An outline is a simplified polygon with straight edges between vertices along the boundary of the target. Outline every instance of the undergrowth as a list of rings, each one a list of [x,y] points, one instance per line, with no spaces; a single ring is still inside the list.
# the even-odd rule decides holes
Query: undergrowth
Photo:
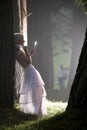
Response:
[[[0,108],[0,130],[87,130],[86,123],[87,116],[86,115],[84,119],[84,115],[81,114],[77,112],[77,114],[76,115],[76,111],[72,111],[68,112],[66,110],[67,103],[57,102],[47,101],[47,110],[48,114],[46,116],[39,118],[36,117],[38,116],[23,113],[20,109],[19,105],[17,104],[16,103],[16,108],[12,109],[6,109],[6,108],[4,109]]]

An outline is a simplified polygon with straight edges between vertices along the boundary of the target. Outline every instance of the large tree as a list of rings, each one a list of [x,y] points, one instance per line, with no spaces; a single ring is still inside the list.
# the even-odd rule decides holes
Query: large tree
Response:
[[[87,107],[87,103],[86,105],[87,97],[87,30],[86,28],[85,38],[83,46],[81,52],[78,62],[78,64],[75,77],[74,76],[74,80],[72,84],[69,98],[67,110],[74,109],[78,109],[78,111],[81,110],[85,109],[86,111]],[[87,11],[87,1],[85,4],[85,8]],[[77,0],[79,1],[81,0]]]
[[[72,34],[72,50],[71,61],[69,74],[68,87],[67,92],[68,90],[68,96],[69,94],[73,80],[76,72],[76,68],[78,63],[79,56],[81,52],[81,50],[83,43],[85,35],[83,34],[85,34],[85,30],[87,25],[86,20],[87,22],[87,17],[84,12],[82,7],[80,5],[79,7],[75,4],[73,2],[73,19]]]
[[[3,0],[0,4],[0,106],[3,107],[13,107],[14,103],[14,83],[15,77],[14,79],[15,66],[15,62],[14,58],[15,60],[14,45],[14,24],[13,20],[14,22],[13,13],[13,0]]]
[[[87,107],[87,102],[86,104],[87,98],[87,29],[86,31],[85,38],[81,53],[79,60],[79,62],[76,73],[72,86],[70,93],[69,101],[68,103],[68,107],[66,108],[71,109],[75,108],[73,109],[78,109],[78,110],[82,108],[83,110],[83,108],[86,109]]]
[[[27,45],[27,7],[26,0],[15,0],[13,4],[14,18],[14,34],[19,33],[23,34],[24,35],[25,45],[26,47]],[[20,87],[21,78],[23,71],[22,67],[16,62],[16,64],[15,69],[16,67],[15,74],[16,79],[15,88],[16,91],[15,92],[15,97],[17,97],[18,99]]]

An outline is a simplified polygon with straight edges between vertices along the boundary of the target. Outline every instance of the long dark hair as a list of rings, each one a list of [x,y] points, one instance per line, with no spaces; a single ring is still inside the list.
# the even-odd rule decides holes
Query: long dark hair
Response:
[[[29,63],[32,63],[32,59],[31,56],[27,50],[26,46],[25,48],[24,46],[24,50],[29,61]]]

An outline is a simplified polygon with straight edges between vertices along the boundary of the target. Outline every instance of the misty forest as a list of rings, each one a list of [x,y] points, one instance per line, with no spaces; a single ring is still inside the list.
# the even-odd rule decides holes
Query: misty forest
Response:
[[[85,0],[36,0],[38,1],[32,0],[3,0],[0,4],[0,17],[1,15],[0,22],[0,130],[75,130],[87,130],[87,110],[86,112],[87,106],[87,1]],[[24,113],[20,106],[19,100],[20,92],[20,86],[22,81],[23,69],[16,61],[15,47],[15,43],[14,34],[18,33],[23,34],[25,43],[23,44],[28,50],[32,50],[34,47],[34,43],[37,42],[37,45],[35,49],[35,53],[32,59],[32,63],[39,71],[45,83],[45,87],[47,94],[47,103],[46,101],[47,109],[47,115],[40,117],[34,114],[28,113]]]

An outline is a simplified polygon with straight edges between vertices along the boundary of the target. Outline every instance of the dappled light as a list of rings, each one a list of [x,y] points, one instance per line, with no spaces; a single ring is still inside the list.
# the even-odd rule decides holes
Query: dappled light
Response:
[[[53,101],[47,100],[47,110],[48,116],[54,116],[55,114],[59,114],[65,111],[67,106],[67,102],[61,102],[63,101],[57,102],[59,101]]]
[[[32,13],[28,22],[29,27],[29,35],[28,33],[29,39],[29,48],[32,48],[32,44],[36,39],[39,43],[34,56],[33,61],[34,65],[38,68],[43,78],[46,85],[46,89],[48,94],[48,99],[53,99],[57,101],[68,101],[70,91],[76,71],[77,65],[78,65],[78,61],[82,46],[84,40],[84,36],[86,25],[86,15],[85,15],[83,10],[81,7],[77,7],[73,1],[68,1],[68,2],[61,0],[62,1],[53,2],[47,5],[46,2],[43,2],[44,7],[41,7],[43,6],[36,3],[32,2],[34,1],[30,1],[30,6]],[[64,85],[61,89],[60,83],[58,80],[58,73],[60,65],[63,65],[66,76],[64,80],[63,81]]]
[[[67,106],[67,102],[65,102],[59,101],[61,102],[56,101],[52,101],[47,99],[46,105],[47,107],[47,116],[50,117],[56,115],[54,114],[59,114],[65,111]],[[18,110],[23,111],[21,108],[20,104],[19,104],[15,102],[15,108],[20,109]]]
[[[21,130],[21,123],[22,125],[22,122],[24,127],[24,123],[23,123],[24,121],[26,126],[26,120],[30,125],[30,121],[32,124],[32,122],[34,123],[39,121],[40,120],[44,121],[51,118],[52,117],[56,115],[59,115],[63,113],[63,111],[64,113],[67,106],[67,102],[61,102],[51,101],[47,100],[47,114],[45,117],[44,115],[42,119],[40,118],[36,118],[38,117],[32,114],[25,114],[22,110],[20,106],[16,101],[15,104],[15,109],[4,109],[0,108],[1,115],[0,117],[2,120],[1,122],[0,120],[0,124],[2,124],[2,127],[0,127],[1,128],[6,128],[6,130],[8,130],[7,128],[8,126],[10,130],[11,126],[13,128],[18,128],[18,126]],[[4,113],[4,117],[3,115]],[[21,116],[21,120],[20,118]]]

